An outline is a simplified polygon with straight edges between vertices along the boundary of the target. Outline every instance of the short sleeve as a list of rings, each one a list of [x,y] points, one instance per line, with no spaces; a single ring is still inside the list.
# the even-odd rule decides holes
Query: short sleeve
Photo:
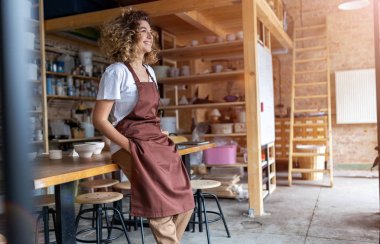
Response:
[[[117,100],[121,99],[121,84],[123,80],[123,78],[121,74],[120,75],[120,70],[114,69],[117,67],[111,66],[106,69],[106,70],[103,74],[100,82],[99,87],[97,98],[97,100]]]

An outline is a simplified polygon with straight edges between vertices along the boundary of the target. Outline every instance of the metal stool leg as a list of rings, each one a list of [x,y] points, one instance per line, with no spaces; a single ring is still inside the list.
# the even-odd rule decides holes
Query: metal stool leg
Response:
[[[40,221],[42,217],[42,213],[40,213],[37,218],[36,222],[35,235],[35,244],[38,244],[39,231],[38,229],[39,221]]]
[[[227,233],[227,235],[230,239],[231,236],[229,230],[227,226],[226,221],[224,217],[224,215],[222,211],[222,209],[220,205],[219,201],[216,195],[214,194],[208,194],[211,196],[215,198],[218,208],[222,218],[222,220],[224,224],[225,229]]]
[[[142,244],[144,244],[145,243],[144,238],[144,232],[143,219],[144,218],[140,217],[140,230],[141,234]]]
[[[98,205],[94,205],[94,208],[96,208],[96,232],[97,244],[101,244],[102,240],[102,208]]]
[[[203,222],[202,215],[202,207],[204,205],[204,201],[202,206],[202,192],[202,191],[198,189],[196,193],[197,197],[196,196],[197,200],[197,208],[199,209],[197,209],[199,228],[199,232],[203,232],[203,227],[202,220]]]
[[[127,228],[126,230],[125,224],[123,220],[123,217],[119,210],[118,210],[115,208],[113,208],[115,214],[116,211],[116,214],[120,217],[121,221],[122,219],[121,224],[126,237],[127,243],[130,244],[130,240],[127,233]]]
[[[202,194],[201,192],[200,196],[203,210],[201,212],[205,213],[204,214],[206,230],[207,237],[208,243],[208,244],[212,243],[210,241],[210,236],[209,232],[208,223],[207,210],[205,204],[205,199]],[[202,223],[200,220],[200,225],[202,225]],[[201,221],[201,218],[200,219]]]
[[[48,244],[49,242],[49,222],[48,207],[46,206],[45,205],[42,209],[42,214],[44,229],[44,240],[45,244]]]
[[[107,239],[110,239],[112,230],[112,228],[110,228],[110,225],[107,212],[106,204],[103,204],[103,208],[105,213],[105,217],[107,229],[108,235],[107,234]]]

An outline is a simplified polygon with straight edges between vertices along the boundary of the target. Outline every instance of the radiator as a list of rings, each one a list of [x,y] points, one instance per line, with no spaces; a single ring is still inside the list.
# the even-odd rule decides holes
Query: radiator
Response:
[[[336,96],[336,116],[337,124],[346,124],[369,123],[377,123],[376,104],[376,88],[375,69],[364,69],[362,70],[339,71],[335,72]]]

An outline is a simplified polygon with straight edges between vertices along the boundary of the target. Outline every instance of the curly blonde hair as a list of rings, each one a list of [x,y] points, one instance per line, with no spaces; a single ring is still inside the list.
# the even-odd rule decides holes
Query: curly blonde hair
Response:
[[[137,46],[140,36],[138,32],[139,21],[144,20],[148,22],[151,26],[151,20],[147,13],[143,11],[136,11],[129,9],[116,18],[104,24],[101,29],[101,34],[99,44],[102,51],[111,62],[132,62],[137,58],[139,50]],[[157,37],[156,32],[153,32],[153,40],[152,51],[144,55],[143,64],[153,64],[157,62],[157,58],[158,48],[156,43]]]

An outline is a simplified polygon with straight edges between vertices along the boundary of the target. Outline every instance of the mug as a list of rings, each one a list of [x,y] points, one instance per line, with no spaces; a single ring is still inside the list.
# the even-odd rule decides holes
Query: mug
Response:
[[[190,74],[190,67],[187,65],[183,65],[181,68],[181,73],[180,71],[181,76],[189,76]]]
[[[213,72],[218,73],[222,72],[223,68],[223,65],[219,64],[214,65],[212,66]]]
[[[52,160],[57,159],[62,159],[62,150],[49,150],[49,159],[54,159]]]
[[[197,46],[199,44],[198,40],[192,40],[191,42],[191,46]]]
[[[171,67],[169,71],[170,78],[171,77],[177,77],[179,74],[179,69],[175,67]]]

